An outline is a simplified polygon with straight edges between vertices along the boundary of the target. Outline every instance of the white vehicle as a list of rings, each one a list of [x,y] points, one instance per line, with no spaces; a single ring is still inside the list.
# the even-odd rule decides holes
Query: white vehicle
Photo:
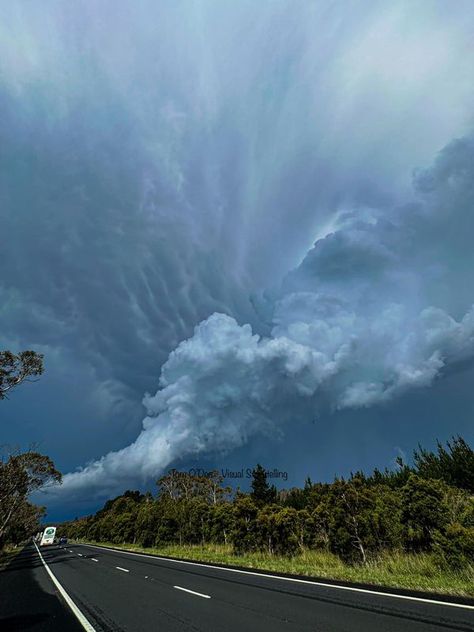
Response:
[[[56,527],[47,527],[43,533],[40,544],[40,546],[50,545],[54,544],[55,537],[56,531]]]

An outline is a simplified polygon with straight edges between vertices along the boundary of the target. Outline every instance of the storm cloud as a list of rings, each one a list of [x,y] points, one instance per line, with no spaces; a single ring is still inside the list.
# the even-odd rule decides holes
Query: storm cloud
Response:
[[[259,433],[278,434],[299,420],[383,402],[414,386],[428,386],[458,361],[471,358],[472,298],[465,289],[472,282],[472,143],[473,61],[468,54],[474,17],[468,1],[449,8],[444,2],[325,2],[143,2],[14,3],[0,7],[0,346],[7,348],[33,347],[46,354],[45,383],[53,395],[73,382],[68,409],[37,425],[63,438],[95,425],[101,442],[90,442],[63,464],[69,469],[92,460],[80,473],[68,475],[63,489],[113,488],[150,477],[182,455],[235,448]]]
[[[174,349],[162,369],[159,390],[143,402],[148,412],[141,434],[132,445],[108,455],[65,478],[63,491],[70,493],[82,488],[118,490],[132,476],[141,476],[144,481],[163,470],[176,459],[202,452],[220,452],[241,446],[256,433],[277,434],[288,430],[287,425],[339,409],[366,407],[384,402],[413,388],[427,387],[458,363],[474,359],[474,306],[468,293],[452,301],[452,286],[459,274],[470,287],[474,281],[470,239],[474,198],[474,143],[468,138],[453,142],[442,151],[431,169],[418,173],[414,183],[416,195],[413,203],[380,215],[378,209],[363,208],[341,213],[334,223],[334,230],[315,244],[298,267],[287,275],[279,287],[263,294],[260,303],[272,321],[271,335],[262,337],[253,333],[250,324],[239,326],[233,317],[216,313],[197,326],[193,336]],[[462,268],[448,266],[450,258],[461,262]],[[435,305],[430,302],[434,295],[439,297]],[[428,235],[426,243],[419,236]]]

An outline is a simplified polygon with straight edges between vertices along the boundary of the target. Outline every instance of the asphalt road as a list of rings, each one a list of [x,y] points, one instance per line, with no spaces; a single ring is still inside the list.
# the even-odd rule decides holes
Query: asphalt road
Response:
[[[82,545],[70,545],[65,548],[54,546],[41,549],[45,561],[54,575],[96,631],[161,631],[250,632],[254,631],[371,632],[422,632],[448,630],[474,631],[474,609],[470,609],[364,592],[239,572],[188,563],[177,562]],[[74,629],[58,622],[57,627],[46,628],[63,632]]]
[[[0,632],[18,632],[22,631],[49,632],[60,630],[66,632],[84,632],[83,628],[63,601],[57,596],[57,592],[33,547],[29,547],[15,556],[6,569],[0,571]]]

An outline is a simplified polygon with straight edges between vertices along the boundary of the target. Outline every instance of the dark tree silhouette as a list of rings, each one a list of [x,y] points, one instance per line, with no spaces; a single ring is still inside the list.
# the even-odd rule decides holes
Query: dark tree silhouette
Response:
[[[265,469],[258,463],[252,474],[252,480],[251,484],[252,490],[251,496],[255,503],[258,505],[270,504],[276,501],[277,494],[275,486],[271,486],[268,484]]]
[[[418,475],[424,478],[428,478],[444,480],[447,484],[465,489],[474,494],[474,452],[464,439],[459,437],[453,437],[451,441],[447,441],[446,448],[438,441],[437,444],[437,453],[425,449],[419,446],[418,450],[414,450],[414,461],[416,470]]]
[[[5,351],[0,351],[0,399],[6,398],[9,391],[23,382],[28,381],[35,381],[30,378],[41,375],[44,369],[43,362],[43,355],[31,350],[22,351],[18,354],[14,354],[7,350]]]

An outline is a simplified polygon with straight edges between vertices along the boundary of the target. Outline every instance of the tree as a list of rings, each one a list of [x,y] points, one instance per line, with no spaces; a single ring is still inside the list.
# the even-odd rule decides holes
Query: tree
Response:
[[[224,478],[216,469],[204,477],[200,477],[202,479],[202,484],[203,492],[210,504],[215,505],[224,501],[229,497],[232,488],[229,486],[224,487],[222,486]]]
[[[370,521],[372,512],[375,506],[375,498],[368,488],[354,481],[346,482],[337,480],[334,484],[335,494],[332,495],[333,505],[331,509],[330,540],[332,550],[348,561],[352,561],[358,558],[364,564],[367,560],[367,552],[371,539]]]
[[[0,352],[0,399],[6,398],[9,391],[20,384],[25,381],[36,381],[31,378],[42,374],[44,369],[43,364],[43,355],[31,350],[23,351],[16,355],[7,350]]]
[[[465,527],[457,523],[448,526],[444,533],[437,530],[434,534],[434,551],[436,559],[441,566],[454,570],[461,570],[469,566],[474,558],[474,527]]]
[[[227,544],[234,525],[234,515],[232,505],[230,502],[222,502],[212,506],[210,518],[209,533],[210,540],[214,542]]]
[[[18,519],[22,511],[26,511],[25,507],[30,494],[49,484],[61,482],[62,478],[61,473],[57,470],[49,457],[33,451],[29,451],[25,453],[10,455],[7,460],[0,461],[0,542],[4,541],[8,532]]]
[[[330,491],[323,502],[324,510],[320,509],[322,516],[326,516],[328,525],[330,549],[346,561],[366,563],[371,555],[385,549],[393,548],[398,543],[400,536],[397,528],[400,524],[397,497],[387,486],[368,486],[362,479],[355,478],[349,481],[334,481]]]
[[[250,497],[242,495],[233,503],[234,515],[232,537],[232,541],[235,553],[237,554],[258,549],[260,545],[256,520],[258,511],[257,506]]]
[[[150,495],[145,497],[144,501],[140,505],[136,521],[136,536],[138,541],[142,546],[147,547],[153,546],[155,544],[157,533],[157,528],[160,516],[158,511],[157,504]]]
[[[405,486],[401,489],[402,499],[401,521],[403,526],[405,547],[409,550],[414,551],[431,550],[435,531],[442,531],[447,524],[449,518],[448,509],[445,503],[445,485],[435,480],[427,480],[412,474]]]
[[[463,438],[459,436],[454,438],[446,443],[446,449],[438,440],[437,445],[437,453],[428,451],[421,447],[414,451],[414,460],[416,473],[423,478],[439,479],[444,481],[449,485],[462,488],[474,494],[474,452]]]
[[[267,478],[265,470],[259,463],[252,472],[252,476],[251,489],[252,487],[251,497],[256,504],[260,506],[267,504],[276,503],[277,493],[274,485],[270,486],[267,481]]]
[[[270,554],[285,555],[294,555],[302,545],[304,535],[304,531],[307,515],[305,511],[299,511],[291,507],[279,507],[275,505],[265,506],[259,510],[257,517],[257,524],[260,548],[265,548]]]
[[[8,533],[8,541],[14,544],[18,544],[26,540],[31,534],[36,533],[40,530],[40,521],[45,515],[46,511],[44,507],[38,506],[24,500],[21,504],[9,524]]]

